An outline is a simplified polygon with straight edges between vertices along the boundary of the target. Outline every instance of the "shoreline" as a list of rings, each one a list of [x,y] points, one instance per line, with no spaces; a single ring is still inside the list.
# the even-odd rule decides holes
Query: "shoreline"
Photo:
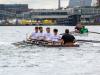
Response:
[[[0,26],[75,26],[75,25],[20,25],[20,24],[19,25],[12,25],[10,24],[10,25],[0,25]],[[85,26],[100,26],[100,25],[85,25]],[[84,24],[83,24],[84,25]]]

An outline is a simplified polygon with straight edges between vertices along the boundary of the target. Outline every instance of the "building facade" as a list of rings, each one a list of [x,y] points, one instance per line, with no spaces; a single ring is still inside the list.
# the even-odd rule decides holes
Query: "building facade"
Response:
[[[60,9],[61,10],[55,9],[33,9],[32,11],[27,13],[23,13],[24,20],[25,19],[30,19],[35,22],[39,22],[40,24],[45,25],[67,25],[72,26],[76,25],[79,18],[76,17],[80,17],[74,14],[69,14],[69,10],[65,9],[64,10]],[[35,24],[37,23],[33,23]]]
[[[28,10],[28,4],[0,4],[0,10],[2,10],[15,13],[18,14],[22,12],[24,12]]]
[[[70,0],[69,3],[69,7],[80,7],[87,6],[91,6],[92,0]]]
[[[91,24],[95,25],[96,24],[100,24],[100,7],[79,7],[74,9],[74,13],[82,15],[81,16],[81,23],[87,24]]]
[[[98,4],[96,5],[100,7],[100,0],[95,1],[98,2],[95,4]]]
[[[14,18],[16,18],[16,14],[22,14],[20,13],[24,12],[28,11],[28,4],[0,4],[0,19]]]

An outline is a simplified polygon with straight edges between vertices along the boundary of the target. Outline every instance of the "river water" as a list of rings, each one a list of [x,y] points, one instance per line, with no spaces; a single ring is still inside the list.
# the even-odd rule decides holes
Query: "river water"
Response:
[[[100,44],[98,43],[83,43],[79,46],[81,47],[67,48],[49,48],[33,46],[29,47],[23,47],[19,48],[12,45],[12,43],[24,40],[33,30],[34,28],[34,26],[1,26],[0,29],[0,75],[100,75]],[[97,40],[100,41],[100,34],[90,33],[87,35],[75,35],[76,39]],[[59,31],[59,33],[63,33],[66,28],[70,29],[70,31],[73,31],[74,27],[70,26],[69,27],[65,26],[51,26],[51,29],[57,28]],[[86,27],[90,30],[88,31],[100,32],[100,26],[88,26]],[[43,27],[46,28],[46,26]]]

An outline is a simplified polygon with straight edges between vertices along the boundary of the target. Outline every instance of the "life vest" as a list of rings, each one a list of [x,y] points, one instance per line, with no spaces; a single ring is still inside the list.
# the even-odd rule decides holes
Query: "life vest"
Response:
[[[87,33],[88,33],[88,29],[87,28],[83,28],[80,30],[80,34]]]

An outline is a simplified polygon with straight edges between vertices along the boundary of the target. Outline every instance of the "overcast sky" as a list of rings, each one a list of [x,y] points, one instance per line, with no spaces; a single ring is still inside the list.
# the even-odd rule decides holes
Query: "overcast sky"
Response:
[[[42,8],[57,8],[58,6],[58,0],[0,0],[0,4],[12,4],[10,3],[15,4],[29,4],[29,8],[37,8],[35,9]],[[64,7],[68,6],[69,0],[61,0],[61,6]],[[96,1],[97,0],[95,0],[93,0],[92,6]]]
[[[17,3],[18,4],[22,3],[21,4],[25,3],[23,4],[27,4],[28,3],[30,8],[57,8],[58,6],[58,2],[57,4],[58,0],[0,0],[0,4],[12,4],[10,3],[15,4]],[[61,6],[66,7],[68,4],[69,0],[61,0]]]

